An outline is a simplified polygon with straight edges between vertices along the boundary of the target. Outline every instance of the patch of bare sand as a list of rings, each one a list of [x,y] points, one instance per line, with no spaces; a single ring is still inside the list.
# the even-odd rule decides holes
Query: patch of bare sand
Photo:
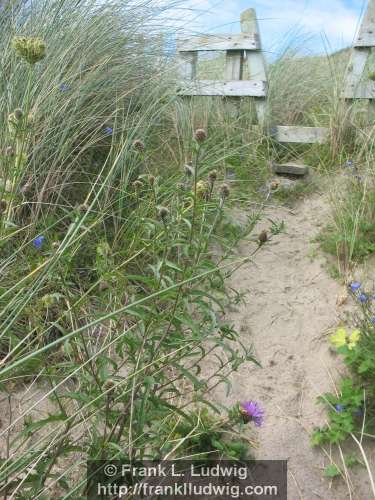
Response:
[[[353,485],[351,494],[343,479],[336,479],[332,482],[323,476],[323,469],[331,460],[319,449],[311,449],[310,437],[314,427],[323,425],[326,420],[324,408],[316,403],[317,396],[325,392],[334,390],[335,382],[345,370],[340,358],[330,351],[327,335],[345,316],[350,309],[350,302],[342,305],[343,287],[327,274],[324,258],[319,253],[318,244],[313,241],[321,225],[326,223],[329,212],[328,202],[321,194],[305,200],[292,211],[281,207],[268,207],[265,216],[278,221],[285,220],[286,232],[277,236],[256,255],[255,262],[246,264],[232,276],[229,285],[240,292],[248,291],[246,304],[229,313],[227,318],[241,333],[241,339],[245,344],[254,346],[254,353],[261,363],[262,369],[248,363],[232,376],[232,392],[228,398],[224,389],[217,388],[212,397],[225,406],[230,406],[238,401],[255,399],[265,408],[265,425],[257,432],[259,444],[254,456],[259,459],[288,459],[288,500],[312,499],[337,500],[349,499],[368,500],[372,497],[368,476],[365,469],[359,468],[349,472]],[[375,445],[364,443],[372,467],[375,471]],[[249,254],[251,243],[243,242],[239,249],[240,257]],[[334,455],[335,462],[341,467],[340,456]],[[266,226],[262,223],[259,230]]]

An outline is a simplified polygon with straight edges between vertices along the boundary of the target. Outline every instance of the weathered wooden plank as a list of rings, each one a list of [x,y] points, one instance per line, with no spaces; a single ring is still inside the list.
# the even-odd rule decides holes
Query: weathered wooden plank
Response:
[[[370,54],[371,49],[367,48],[354,48],[352,51],[345,82],[345,87],[342,93],[342,97],[347,98],[353,98],[355,93],[355,89],[360,85],[363,79],[368,79],[368,75],[365,74],[367,62]]]
[[[328,137],[329,129],[322,127],[312,127],[290,126],[277,126],[272,128],[271,134],[278,142],[303,143],[325,143]]]
[[[375,0],[369,0],[367,10],[365,14],[360,28],[359,33],[354,45],[356,47],[375,47]]]
[[[183,82],[183,86],[179,92],[180,95],[201,96],[217,96],[240,97],[244,96],[257,97],[261,97],[266,95],[266,82],[252,80],[232,81],[210,80],[198,80],[191,82]]]
[[[182,80],[193,80],[196,78],[197,58],[198,57],[197,52],[184,52],[179,54],[179,70],[180,76]]]
[[[343,97],[349,99],[375,99],[375,81],[369,80],[358,83],[347,83]]]
[[[265,59],[261,50],[253,52],[245,53],[245,60],[247,64],[249,74],[249,78],[262,81],[267,82],[267,75]],[[261,49],[261,42],[259,28],[256,16],[256,12],[255,9],[248,9],[241,14],[241,27],[242,33],[253,33],[259,42],[259,49]],[[263,98],[257,99],[255,102],[256,111],[259,125],[263,126],[266,120],[266,114],[267,104],[265,98],[267,94]]]
[[[302,176],[306,175],[309,171],[309,167],[308,166],[290,162],[291,163],[277,164],[273,164],[272,167],[274,173],[279,174],[288,174]]]
[[[260,48],[260,44],[258,38],[252,33],[246,33],[242,34],[237,34],[209,35],[195,36],[187,38],[177,38],[177,52],[204,51],[215,51],[219,50],[223,51],[230,50],[256,50]]]

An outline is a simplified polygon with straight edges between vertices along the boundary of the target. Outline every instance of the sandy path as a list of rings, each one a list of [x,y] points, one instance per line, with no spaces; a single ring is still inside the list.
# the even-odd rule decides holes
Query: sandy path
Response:
[[[288,459],[289,476],[288,481],[288,500],[305,499],[343,500],[350,497],[344,480],[336,479],[332,485],[329,480],[323,478],[323,468],[329,461],[321,450],[313,450],[309,443],[310,433],[315,426],[324,424],[324,410],[316,402],[317,395],[333,389],[333,379],[337,378],[338,370],[344,371],[339,358],[330,352],[327,340],[327,330],[336,326],[348,307],[336,305],[337,298],[342,292],[342,286],[329,276],[324,266],[324,260],[312,240],[319,231],[319,226],[325,223],[329,208],[323,196],[316,195],[307,199],[291,212],[284,208],[269,208],[265,215],[275,220],[285,220],[286,233],[279,235],[256,256],[254,264],[249,263],[234,274],[229,285],[239,291],[249,291],[246,302],[228,315],[228,319],[240,330],[243,342],[253,344],[255,353],[264,368],[257,368],[250,364],[242,367],[232,376],[233,388],[229,398],[219,390],[215,393],[214,398],[227,406],[239,401],[254,399],[264,406],[266,417],[264,426],[257,433],[259,447],[256,451],[256,459]],[[367,500],[371,498],[370,489],[365,471],[359,468],[354,477],[355,491],[353,498]],[[249,253],[250,242],[244,242],[239,249],[239,254],[244,256]],[[375,470],[374,446],[372,447],[372,464]]]

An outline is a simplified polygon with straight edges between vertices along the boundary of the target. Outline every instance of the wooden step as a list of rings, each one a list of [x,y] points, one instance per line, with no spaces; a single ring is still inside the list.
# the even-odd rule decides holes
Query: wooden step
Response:
[[[287,174],[301,176],[307,175],[309,171],[309,167],[305,165],[292,162],[288,162],[288,163],[279,164],[275,164],[275,162],[272,166],[273,170],[274,173],[279,174]]]

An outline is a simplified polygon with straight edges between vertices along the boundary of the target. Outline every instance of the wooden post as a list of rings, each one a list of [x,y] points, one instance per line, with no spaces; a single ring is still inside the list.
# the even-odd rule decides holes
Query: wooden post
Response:
[[[196,76],[197,58],[198,56],[197,52],[194,51],[190,52],[179,52],[179,67],[181,79],[187,81],[195,80]]]
[[[226,81],[230,81],[241,80],[242,78],[243,51],[231,50],[226,51],[225,73],[224,77]],[[233,117],[237,118],[240,111],[240,97],[234,97],[230,98],[226,98],[227,108],[229,114]]]
[[[261,80],[267,83],[267,76],[265,59],[261,50],[258,50],[249,52],[245,51],[245,61],[247,65],[249,73],[248,78],[256,80]],[[260,34],[255,9],[252,8],[245,11],[241,14],[241,29],[242,33],[252,33],[258,41],[260,47]],[[263,127],[266,121],[266,97],[261,98],[255,98],[256,111],[259,125]]]

